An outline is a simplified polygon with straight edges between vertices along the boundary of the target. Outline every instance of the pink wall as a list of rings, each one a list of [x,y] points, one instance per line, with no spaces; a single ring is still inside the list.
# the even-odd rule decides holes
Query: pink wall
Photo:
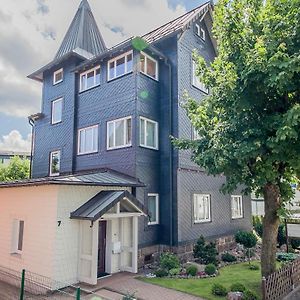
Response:
[[[57,225],[57,200],[58,186],[43,185],[45,186],[0,188],[0,265],[11,269],[19,271],[24,268],[30,271],[49,277],[53,277],[53,265],[54,243]],[[11,254],[11,250],[13,231],[13,219],[20,219],[25,221],[24,229],[23,250],[21,255]]]

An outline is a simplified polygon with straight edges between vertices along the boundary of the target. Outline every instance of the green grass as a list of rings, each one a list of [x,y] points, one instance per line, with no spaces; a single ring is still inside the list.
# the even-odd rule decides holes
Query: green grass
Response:
[[[222,300],[227,298],[225,297],[220,297],[212,295],[211,290],[213,284],[218,283],[223,285],[229,290],[230,286],[234,283],[238,282],[243,284],[249,289],[261,296],[261,275],[260,270],[249,270],[249,263],[241,263],[224,267],[220,269],[220,274],[216,277],[211,278],[195,279],[182,279],[160,278],[138,278],[141,280],[150,283],[173,289],[194,295],[199,296],[205,299],[212,300]],[[254,264],[259,265],[256,261]]]

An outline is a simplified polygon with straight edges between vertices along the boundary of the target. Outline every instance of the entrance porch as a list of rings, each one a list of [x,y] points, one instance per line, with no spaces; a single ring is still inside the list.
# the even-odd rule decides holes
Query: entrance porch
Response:
[[[71,218],[80,222],[79,241],[78,281],[96,285],[99,277],[124,271],[133,273],[137,273],[138,267],[138,217],[147,215],[142,204],[131,194],[127,191],[102,191],[95,196],[76,210],[71,213]]]

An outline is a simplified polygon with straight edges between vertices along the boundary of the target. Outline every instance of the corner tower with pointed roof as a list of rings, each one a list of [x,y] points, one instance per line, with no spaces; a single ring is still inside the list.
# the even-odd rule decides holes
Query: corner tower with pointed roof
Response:
[[[58,64],[72,56],[80,58],[84,60],[89,59],[95,56],[99,55],[107,50],[104,40],[100,32],[94,17],[90,6],[87,0],[82,0],[75,15],[59,48],[54,58],[50,63],[33,73],[28,76],[30,78],[35,80],[42,81],[44,76],[43,73]]]
[[[93,55],[98,55],[102,53],[107,50],[105,43],[96,23],[92,12],[89,4],[87,0],[82,0],[82,1],[74,18],[54,59],[58,59],[71,52],[78,49],[83,50]]]

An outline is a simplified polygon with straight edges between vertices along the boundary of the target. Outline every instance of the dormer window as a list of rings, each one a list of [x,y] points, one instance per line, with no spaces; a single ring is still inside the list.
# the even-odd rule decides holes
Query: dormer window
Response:
[[[154,59],[148,55],[142,52],[141,51],[140,62],[140,72],[156,80],[158,80],[158,62]]]
[[[94,68],[84,72],[80,74],[80,92],[87,90],[96,86],[100,85],[100,66],[98,66]]]
[[[205,41],[205,30],[200,25],[196,23],[195,26],[196,33],[201,39]]]
[[[63,81],[63,68],[62,68],[58,70],[53,73],[53,85],[55,85]]]
[[[109,59],[108,66],[108,81],[119,77],[129,73],[132,72],[133,68],[133,51],[131,51],[117,57],[110,60]]]

